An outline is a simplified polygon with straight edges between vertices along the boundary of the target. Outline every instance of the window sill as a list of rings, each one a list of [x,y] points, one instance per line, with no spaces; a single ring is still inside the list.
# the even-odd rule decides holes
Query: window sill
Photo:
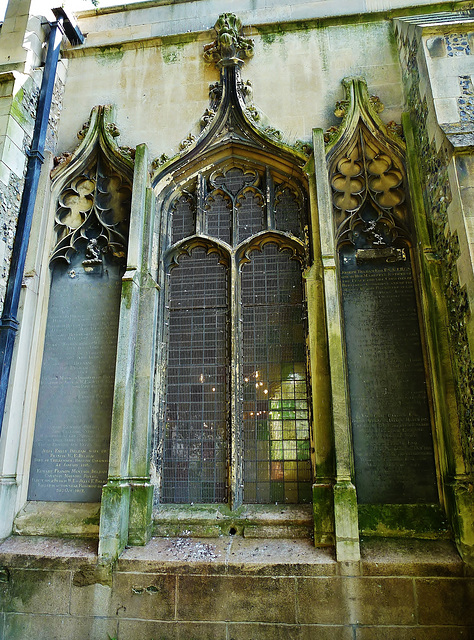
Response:
[[[153,515],[153,535],[165,537],[213,537],[233,535],[241,535],[246,538],[311,538],[313,530],[313,516],[312,505],[244,505],[232,512],[227,505],[215,504],[202,504],[196,505],[185,504],[181,505],[160,505],[155,508]]]

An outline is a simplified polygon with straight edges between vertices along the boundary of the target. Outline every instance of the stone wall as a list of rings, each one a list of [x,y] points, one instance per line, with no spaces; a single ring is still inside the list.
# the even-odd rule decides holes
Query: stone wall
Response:
[[[296,640],[413,640],[469,640],[474,632],[474,579],[465,579],[463,564],[447,542],[412,541],[408,543],[368,542],[362,546],[362,561],[350,567],[336,563],[330,550],[312,548],[310,541],[292,540],[250,540],[236,536],[210,540],[155,538],[146,547],[126,550],[112,571],[98,568],[94,544],[40,538],[36,540],[12,539],[0,546],[0,584],[3,595],[3,611],[0,615],[0,637],[10,640],[66,640],[74,638],[136,640],[271,640],[292,638]]]
[[[22,517],[17,518],[15,535],[0,545],[0,639],[63,640],[75,638],[134,640],[246,640],[283,638],[331,640],[450,640],[474,637],[474,581],[450,540],[362,540],[360,563],[355,489],[351,519],[339,521],[341,546],[351,540],[358,549],[351,562],[337,561],[332,548],[314,548],[311,539],[248,539],[237,534],[207,539],[157,537],[143,547],[127,548],[113,565],[99,565],[96,541],[70,541],[39,536],[37,504],[30,503],[37,528],[22,528]],[[471,501],[473,386],[471,298],[474,293],[474,273],[471,262],[472,228],[469,212],[472,187],[469,127],[473,104],[470,74],[458,61],[468,59],[473,42],[469,31],[451,31],[449,37],[426,39],[399,31],[399,52],[391,18],[423,11],[431,3],[399,0],[395,9],[386,0],[357,0],[349,11],[340,1],[298,2],[238,0],[232,4],[255,43],[254,57],[246,63],[242,75],[259,115],[258,128],[272,127],[284,143],[320,141],[318,181],[311,196],[316,221],[327,178],[322,131],[313,137],[313,128],[327,129],[339,123],[333,114],[334,104],[344,96],[341,80],[348,76],[365,76],[370,94],[377,94],[385,105],[383,122],[400,121],[405,103],[411,114],[416,141],[410,149],[420,173],[421,204],[433,239],[422,236],[424,258],[440,272],[441,294],[425,286],[432,301],[439,297],[449,314],[435,318],[433,333],[449,318],[444,329],[452,338],[446,353],[429,343],[434,369],[449,369],[452,354],[455,377],[439,384],[436,392],[449,407],[440,423],[441,481],[457,495],[447,503],[451,522],[461,522],[453,536],[471,561],[474,546]],[[152,194],[148,191],[153,158],[173,155],[188,136],[199,133],[201,119],[209,105],[209,85],[217,80],[220,72],[202,59],[203,46],[215,37],[210,30],[223,6],[210,0],[172,2],[156,1],[119,9],[85,12],[80,18],[81,29],[89,35],[83,47],[66,47],[56,86],[47,149],[60,154],[74,151],[78,134],[96,104],[113,104],[122,145],[134,148],[146,142],[151,153],[139,152],[141,194],[135,197],[139,223],[131,230],[137,239]],[[0,302],[5,287],[22,188],[22,181],[40,81],[41,20],[34,18],[34,47],[24,47],[24,38],[32,9],[25,0],[11,4],[0,38],[0,44],[18,54],[18,61],[6,60],[1,49],[0,89],[0,196]],[[43,170],[36,234],[39,249],[30,251],[29,264],[44,272],[41,288],[29,291],[32,312],[25,315],[13,407],[8,416],[8,444],[2,450],[4,487],[19,489],[7,504],[10,521],[25,505],[29,458],[34,429],[34,392],[39,370],[48,293],[48,232],[52,238],[49,174]],[[85,526],[72,531],[76,506],[61,502],[62,516],[44,502],[49,535],[97,535],[100,505],[81,505],[94,511]],[[117,537],[118,504],[113,495],[103,521]],[[323,401],[335,412],[328,420],[333,427],[340,408],[328,389]],[[345,442],[346,484],[351,480],[351,446],[346,431]],[[319,346],[326,360],[327,334],[324,318],[318,328]],[[441,80],[449,62],[456,66],[444,88]],[[130,351],[122,351],[118,366],[128,370]],[[455,155],[451,135],[463,142],[464,153]],[[130,313],[125,315],[131,333],[138,330]],[[340,397],[345,395],[341,349]],[[334,274],[334,255],[323,256]],[[439,2],[434,9],[452,8],[452,2]],[[459,449],[452,433],[460,423]],[[130,503],[120,504],[127,521]],[[144,363],[153,346],[139,354]],[[332,477],[325,483],[332,500]],[[131,406],[135,387],[128,383]],[[469,9],[472,3],[460,2],[456,7]],[[311,303],[324,308],[323,297]],[[123,487],[131,488],[125,470]],[[451,431],[443,441],[445,422]],[[332,202],[326,202],[331,221]]]
[[[454,393],[450,402],[448,390],[445,397],[444,422],[449,425],[440,441],[440,463],[448,480],[445,496],[448,512],[452,508],[457,514],[455,520],[470,538],[472,534],[472,508],[462,506],[471,491],[474,463],[474,409],[473,326],[474,276],[472,258],[472,240],[469,167],[472,163],[472,122],[468,117],[470,101],[465,71],[472,67],[471,59],[469,21],[462,30],[454,22],[442,36],[415,18],[407,29],[408,21],[399,21],[396,25],[400,46],[407,107],[413,127],[413,151],[421,197],[419,216],[426,222],[424,261],[439,265],[439,276],[428,276],[425,286],[431,297],[429,313],[444,325],[443,310],[435,299],[440,293],[447,322],[441,332],[447,330],[450,360],[446,372],[451,366],[454,378]],[[449,492],[456,496],[457,507],[450,505]],[[449,414],[449,402],[457,404],[455,413]],[[441,384],[446,390],[450,383],[446,377]],[[461,524],[466,517],[466,525]],[[440,327],[434,331],[440,333]]]
[[[144,38],[144,32],[137,27],[130,33],[120,13],[106,14],[81,20],[81,25],[89,34],[83,47],[64,51],[68,61],[68,77],[60,126],[58,148],[60,152],[73,150],[77,143],[76,135],[96,104],[115,104],[116,122],[121,134],[121,144],[133,147],[144,142],[149,146],[151,159],[165,153],[171,158],[189,133],[197,135],[201,118],[209,104],[209,84],[219,79],[217,68],[202,59],[203,46],[212,40],[212,27],[221,9],[209,8],[210,13],[206,13],[207,2],[202,2],[200,30],[193,31],[195,21],[182,19],[179,34]],[[366,16],[355,24],[347,24],[342,18],[283,24],[258,24],[257,15],[245,20],[245,15],[239,15],[246,27],[244,32],[255,41],[254,56],[243,67],[243,79],[252,82],[253,101],[261,116],[260,127],[271,126],[280,131],[284,142],[292,144],[298,139],[310,142],[313,127],[327,128],[336,122],[333,112],[334,103],[343,97],[342,79],[347,76],[362,76],[366,78],[370,92],[380,96],[385,106],[383,119],[400,121],[403,97],[398,55],[390,20]],[[162,7],[131,11],[129,21],[142,22],[149,15],[154,27],[163,29],[157,18]],[[276,74],[278,78],[278,100],[274,94]],[[171,34],[173,25],[167,24],[167,33]],[[110,24],[117,25],[111,33]]]

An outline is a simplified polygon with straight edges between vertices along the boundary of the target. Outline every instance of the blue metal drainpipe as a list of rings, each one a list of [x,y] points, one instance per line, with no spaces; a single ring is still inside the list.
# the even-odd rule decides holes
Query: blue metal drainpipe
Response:
[[[63,9],[55,9],[56,22],[51,24],[47,53],[38,103],[32,142],[28,156],[27,167],[15,238],[13,246],[9,275],[0,326],[0,435],[3,422],[15,338],[19,325],[17,315],[30,233],[41,168],[44,160],[44,149],[58,61],[63,33],[68,37],[72,44],[81,44],[84,39],[78,28],[74,26]]]

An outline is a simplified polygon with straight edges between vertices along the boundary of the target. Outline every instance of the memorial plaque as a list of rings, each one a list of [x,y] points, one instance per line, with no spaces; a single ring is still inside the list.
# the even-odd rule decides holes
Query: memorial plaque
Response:
[[[70,264],[56,263],[53,270],[31,466],[28,500],[100,502],[101,490],[107,479],[107,474],[121,286],[122,267],[111,262],[106,254],[94,260],[94,246],[88,251],[92,258],[84,261],[84,253],[76,255]]]
[[[429,408],[416,299],[408,250],[387,248],[379,251],[347,249],[340,254],[342,294],[356,481],[359,502],[371,504],[396,503],[433,503],[438,501]]]

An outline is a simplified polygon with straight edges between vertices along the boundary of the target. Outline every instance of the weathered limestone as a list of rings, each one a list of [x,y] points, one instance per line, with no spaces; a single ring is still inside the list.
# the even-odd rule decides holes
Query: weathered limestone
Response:
[[[0,222],[3,232],[0,242],[0,307],[3,302],[23,185],[23,176],[26,164],[25,150],[30,144],[41,77],[42,47],[44,32],[38,12],[41,7],[27,0],[9,4],[0,34]],[[35,308],[27,302],[34,299],[40,266],[30,259],[25,274],[25,310],[22,317],[22,304],[19,311],[26,329],[17,342],[14,358],[21,380],[12,381],[10,393],[10,405],[4,418],[4,429],[9,435],[0,442],[0,507],[3,515],[0,526],[0,538],[10,534],[14,516],[25,497],[17,492],[24,473],[25,456],[24,448],[29,446],[27,437],[20,427],[29,409],[29,399],[24,400],[24,373],[29,361],[29,349]],[[46,161],[39,192],[39,201],[46,201],[49,186],[46,181],[50,169],[48,156]],[[57,76],[59,84],[65,80],[65,64],[60,62]],[[44,221],[37,228],[44,234]],[[39,205],[39,211],[43,211],[43,205]]]
[[[471,605],[474,581],[463,577],[463,565],[450,543],[437,541],[391,542],[379,540],[361,545],[360,575],[346,576],[329,549],[315,549],[309,541],[249,540],[236,536],[216,539],[154,538],[147,546],[126,550],[111,573],[96,568],[97,556],[91,544],[38,537],[34,543],[18,536],[0,545],[0,566],[10,568],[0,571],[3,607],[0,620],[0,631],[11,640],[33,637],[43,640],[53,637],[64,638],[81,633],[92,640],[102,640],[105,634],[125,640],[144,636],[176,640],[187,637],[200,638],[285,638],[290,633],[301,639],[313,637],[347,640],[387,637],[395,639],[418,636],[431,640],[470,637],[474,624]]]
[[[441,427],[438,438],[438,456],[442,481],[441,494],[460,551],[467,562],[472,562],[473,536],[472,505],[468,487],[472,482],[473,463],[472,444],[472,377],[470,373],[472,358],[472,315],[469,311],[472,301],[472,263],[469,235],[469,218],[465,216],[462,197],[468,197],[465,169],[472,149],[469,118],[469,86],[463,83],[472,68],[468,35],[472,28],[472,19],[466,16],[460,19],[456,14],[441,14],[427,21],[421,17],[396,21],[409,115],[405,120],[409,161],[412,174],[411,188],[417,213],[415,220],[420,238],[425,247],[421,260],[421,271],[425,280],[424,310],[429,328],[428,337],[437,356],[432,365],[434,381],[434,406]]]
[[[317,211],[319,222],[325,300],[324,305],[326,317],[332,408],[332,425],[334,436],[335,461],[334,514],[337,557],[341,561],[357,562],[359,558],[359,541],[357,519],[357,501],[354,486],[352,482],[353,470],[349,413],[345,375],[345,364],[341,317],[341,303],[336,274],[332,203],[327,174],[325,150],[322,130],[315,130],[313,134],[314,161],[317,197]]]
[[[124,144],[131,146],[146,140],[152,159],[166,153],[171,158],[190,131],[196,136],[199,132],[197,125],[208,104],[208,84],[215,79],[210,65],[202,59],[202,48],[209,40],[209,31],[186,33],[190,26],[186,26],[182,36],[163,37],[157,40],[141,40],[138,48],[134,42],[112,47],[105,38],[98,47],[88,47],[89,39],[93,36],[92,29],[84,25],[90,36],[82,49],[67,49],[64,53],[68,60],[68,77],[59,135],[59,147],[64,150],[73,146],[75,133],[87,118],[92,104],[113,102],[117,107],[117,122]],[[350,32],[355,44],[347,49],[348,27],[343,24],[306,23],[289,26],[267,24],[257,27],[254,19],[244,20],[245,32],[256,42],[253,59],[246,61],[242,79],[252,81],[255,102],[270,124],[283,132],[285,142],[292,144],[297,138],[311,143],[312,129],[315,125],[327,130],[334,120],[328,105],[339,99],[341,78],[345,76],[364,74],[372,93],[384,96],[386,120],[400,120],[401,105],[401,81],[396,49],[389,43],[392,37],[390,23],[370,22],[351,26]],[[284,69],[279,78],[281,89],[278,100],[273,100],[274,78],[268,72],[275,64]],[[220,11],[218,7],[205,18],[211,28]],[[87,77],[95,77],[100,93],[83,79]],[[129,95],[145,95],[145,99],[131,103]],[[168,123],[166,127],[149,127],[152,121]],[[101,30],[100,20],[94,18],[95,29]],[[175,11],[190,4],[173,5]],[[134,71],[135,67],[142,69],[139,77]],[[196,3],[205,10],[205,2]]]
[[[331,0],[287,4],[278,0],[238,1],[235,7],[255,45],[239,86],[247,128],[234,128],[230,118],[221,132],[240,160],[268,165],[266,152],[273,151],[281,174],[301,175],[305,158],[311,224],[305,283],[308,317],[308,354],[312,391],[313,504],[282,508],[280,504],[240,506],[230,505],[154,505],[150,468],[153,437],[153,395],[158,409],[163,383],[158,330],[160,293],[157,278],[163,234],[161,199],[192,179],[202,189],[200,151],[206,151],[206,170],[222,159],[211,143],[203,150],[201,133],[215,118],[208,94],[208,83],[217,96],[216,73],[202,58],[202,46],[212,39],[208,31],[222,8],[212,0],[149,3],[83,13],[79,24],[89,35],[84,46],[66,49],[68,72],[62,114],[58,98],[53,121],[60,122],[59,149],[65,152],[49,183],[53,157],[47,154],[29,253],[8,412],[0,448],[0,538],[17,533],[0,547],[0,585],[3,591],[0,636],[19,638],[119,637],[212,638],[326,638],[346,640],[468,638],[474,632],[472,579],[467,577],[474,555],[471,398],[473,323],[470,306],[474,294],[472,200],[472,17],[435,17],[428,1],[390,3],[384,0],[360,0],[349,8]],[[375,126],[389,138],[405,102],[411,113],[403,116],[412,214],[418,245],[412,254],[419,279],[419,303],[433,414],[435,451],[443,513],[434,505],[359,505],[354,478],[350,407],[328,160],[323,131],[336,124],[331,106],[343,97],[341,79],[363,75],[369,94],[379,94],[387,107]],[[108,480],[100,504],[27,503],[27,486],[48,302],[50,250],[57,242],[53,229],[60,177],[93,151],[92,132],[83,127],[84,146],[74,152],[75,136],[94,105],[113,103],[125,150],[102,131],[103,151],[134,177],[126,272],[123,280]],[[42,72],[37,67],[41,38],[32,37],[31,54],[24,51],[26,26],[41,33],[40,20],[32,20],[29,1],[12,2],[0,36],[0,215],[5,217],[0,253],[5,278],[29,133],[34,119],[34,91]],[[99,540],[98,552],[92,543],[40,539],[62,535]],[[397,52],[391,20],[405,10],[409,18],[396,23],[401,52]],[[465,564],[449,542],[450,527]],[[233,398],[231,421],[235,431],[237,399]],[[8,62],[2,39],[17,58]],[[456,8],[470,10],[470,2],[461,2]],[[399,536],[388,543],[379,536]],[[238,486],[234,464],[231,481]],[[260,149],[248,140],[263,141]],[[426,9],[430,17],[415,17]]]

